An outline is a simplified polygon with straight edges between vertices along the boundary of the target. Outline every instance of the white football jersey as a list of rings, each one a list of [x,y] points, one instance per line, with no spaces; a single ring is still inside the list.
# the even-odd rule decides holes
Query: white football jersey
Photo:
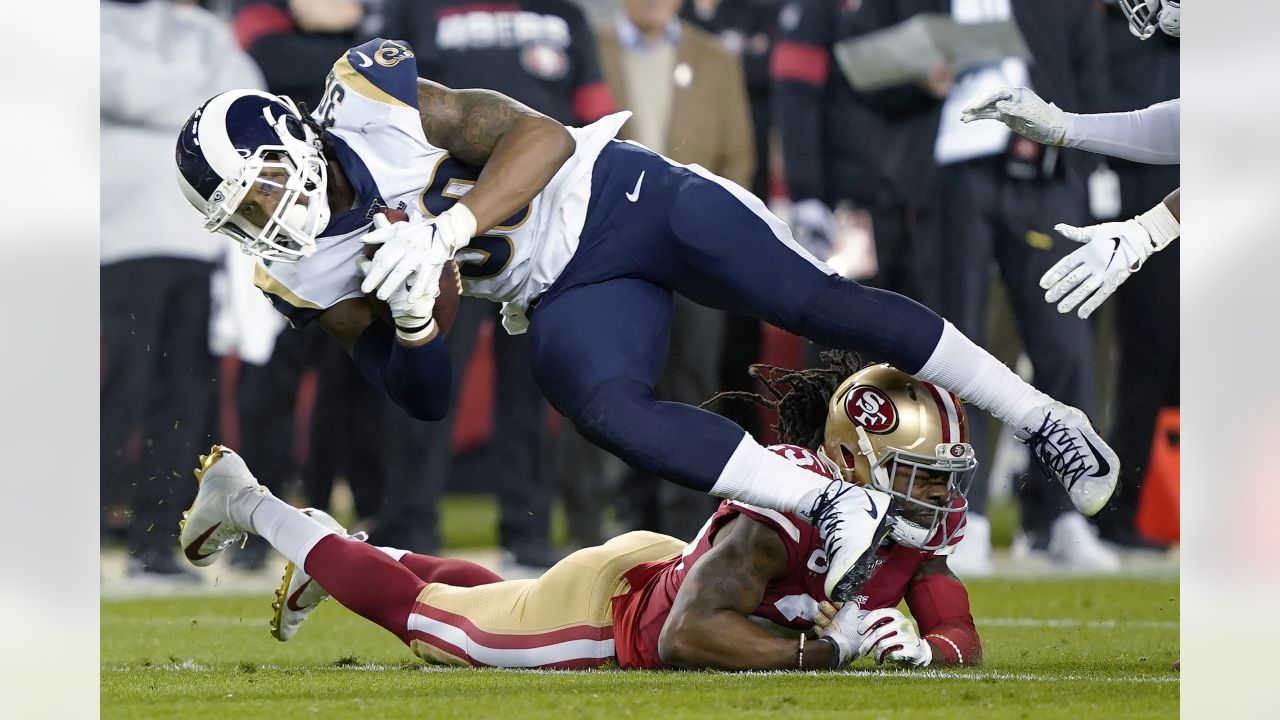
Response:
[[[417,75],[413,52],[406,43],[378,38],[352,49],[336,62],[328,78],[323,101],[312,116],[328,128],[335,141],[337,160],[357,193],[355,209],[335,215],[317,241],[317,252],[295,264],[276,263],[258,268],[257,283],[295,326],[300,326],[343,299],[362,296],[356,260],[362,253],[361,237],[372,228],[372,217],[381,206],[402,209],[414,222],[439,215],[469,191],[481,169],[460,162],[426,140],[417,103]],[[592,169],[598,155],[630,115],[618,112],[583,128],[568,128],[577,143],[575,152],[533,202],[491,230],[476,237],[457,255],[464,294],[504,303],[505,324],[510,332],[523,332],[523,311],[554,282],[577,249],[589,199]]]

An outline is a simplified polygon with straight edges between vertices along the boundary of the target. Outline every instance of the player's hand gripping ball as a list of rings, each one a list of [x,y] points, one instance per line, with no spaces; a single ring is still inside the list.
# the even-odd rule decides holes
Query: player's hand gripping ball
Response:
[[[461,293],[461,279],[456,262],[452,260],[445,263],[440,279],[440,291],[435,301],[432,316],[440,329],[441,333],[447,334],[456,316]],[[409,222],[409,215],[399,209],[385,208],[378,212],[391,223]],[[382,246],[381,244],[366,244],[363,249],[365,257],[372,259]]]

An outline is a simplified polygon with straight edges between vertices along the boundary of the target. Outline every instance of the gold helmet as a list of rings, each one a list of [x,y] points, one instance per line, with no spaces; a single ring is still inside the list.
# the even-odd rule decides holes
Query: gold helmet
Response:
[[[870,485],[895,497],[900,513],[892,535],[901,544],[932,551],[949,546],[961,527],[959,520],[967,508],[966,494],[977,463],[968,438],[967,418],[959,399],[948,391],[883,364],[865,368],[847,378],[833,394],[829,402],[822,453],[840,469],[843,480],[861,485]],[[915,497],[918,482],[945,488],[945,494],[934,492],[935,501]]]

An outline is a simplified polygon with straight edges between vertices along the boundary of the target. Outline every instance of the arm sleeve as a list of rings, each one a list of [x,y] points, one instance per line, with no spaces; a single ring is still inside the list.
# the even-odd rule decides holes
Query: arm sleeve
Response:
[[[831,66],[831,23],[826,11],[827,4],[817,0],[795,0],[781,9],[778,35],[770,60],[770,68],[773,122],[780,136],[785,178],[791,198],[795,201],[824,198],[823,100]]]
[[[1145,109],[1124,113],[1112,113],[1088,115],[1067,114],[1064,142],[1065,146],[1148,164],[1178,164],[1180,160],[1180,100],[1172,100],[1153,105]]]
[[[565,13],[565,18],[569,25],[573,52],[574,81],[572,90],[571,103],[574,120],[584,125],[617,111],[617,107],[611,91],[603,78],[595,36],[581,10],[575,5],[569,4]]]
[[[409,348],[398,342],[392,329],[384,323],[375,321],[361,334],[352,352],[353,360],[368,381],[383,392],[415,419],[437,421],[447,414],[451,393],[451,361],[442,335],[419,347]]]
[[[982,662],[982,647],[970,610],[967,592],[960,580],[946,574],[932,574],[915,577],[906,595],[907,604],[917,623],[921,637],[931,644],[936,663],[946,665],[976,665]]]

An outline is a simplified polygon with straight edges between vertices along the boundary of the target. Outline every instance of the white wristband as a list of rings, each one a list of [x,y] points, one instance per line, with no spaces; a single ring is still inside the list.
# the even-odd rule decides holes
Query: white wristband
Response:
[[[1136,218],[1137,222],[1147,231],[1150,237],[1155,251],[1163,250],[1169,243],[1180,236],[1180,224],[1166,205],[1162,202]]]
[[[407,342],[417,342],[422,340],[429,336],[435,329],[435,325],[434,318],[430,318],[427,323],[417,330],[409,331],[397,327],[396,336],[401,340]]]
[[[443,234],[453,245],[449,248],[450,258],[459,249],[466,246],[475,234],[477,229],[477,220],[469,208],[461,202],[457,202],[435,219],[436,225],[449,226],[449,232]]]

